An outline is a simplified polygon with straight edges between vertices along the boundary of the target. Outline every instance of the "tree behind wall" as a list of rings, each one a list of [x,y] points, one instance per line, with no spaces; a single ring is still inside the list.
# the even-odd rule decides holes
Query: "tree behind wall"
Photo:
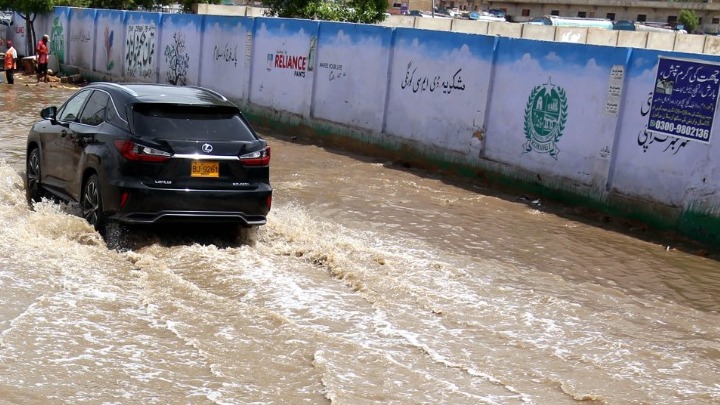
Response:
[[[15,11],[19,16],[25,20],[26,24],[26,42],[28,53],[33,52],[34,48],[35,39],[34,22],[37,15],[47,13],[52,11],[54,4],[53,0],[0,0],[0,9],[7,9]]]
[[[263,0],[263,5],[269,9],[266,15],[290,18],[300,18],[333,21],[338,21],[362,23],[376,23],[384,20],[388,5],[387,0],[350,0],[346,2],[342,2],[318,0]]]
[[[147,9],[151,9],[156,6],[162,6],[180,2],[183,6],[185,11],[190,11],[193,3],[204,3],[219,4],[221,0],[107,0],[0,0],[0,9],[6,9],[14,11],[25,21],[27,35],[26,36],[26,42],[28,53],[34,54],[35,44],[37,40],[34,24],[37,15],[42,14],[51,13],[54,6],[62,6],[103,9],[132,10],[136,10],[140,7]]]
[[[685,30],[689,33],[695,33],[696,30],[699,24],[699,20],[695,12],[691,10],[686,10],[684,9],[680,11],[678,18],[678,23],[683,24]]]

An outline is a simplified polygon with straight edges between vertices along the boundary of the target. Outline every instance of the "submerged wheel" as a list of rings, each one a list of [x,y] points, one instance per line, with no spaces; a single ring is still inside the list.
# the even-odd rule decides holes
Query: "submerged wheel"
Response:
[[[237,229],[237,240],[240,244],[245,245],[252,247],[256,246],[258,239],[258,235],[259,227],[255,226],[250,226],[240,225]]]
[[[100,191],[100,185],[98,177],[96,174],[92,174],[86,181],[83,187],[81,198],[81,202],[82,215],[94,228],[102,233],[104,231],[105,219],[102,207],[102,203]]]
[[[33,148],[29,153],[26,164],[26,197],[29,203],[32,202],[37,202],[41,200],[42,194],[42,190],[40,181],[41,177],[41,162],[39,150],[38,148]]]
[[[127,233],[126,226],[106,218],[102,203],[101,188],[97,174],[92,174],[86,181],[83,187],[81,202],[82,215],[104,238],[108,248],[120,251],[124,251],[129,249],[129,243],[127,239]]]

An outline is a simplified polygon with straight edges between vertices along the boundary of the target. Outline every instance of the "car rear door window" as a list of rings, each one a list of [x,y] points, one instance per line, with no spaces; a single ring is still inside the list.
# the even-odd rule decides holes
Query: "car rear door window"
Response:
[[[80,123],[88,125],[95,126],[99,125],[105,121],[106,112],[110,98],[104,91],[94,91],[88,100],[84,108],[80,117]]]
[[[83,105],[92,92],[91,90],[85,90],[78,93],[67,101],[60,110],[57,115],[58,121],[67,122],[72,121],[76,121]]]
[[[133,109],[133,128],[136,135],[155,139],[178,140],[188,140],[199,139],[211,141],[251,141],[257,139],[255,135],[240,115],[236,108],[221,106],[194,106],[167,104],[136,104]]]

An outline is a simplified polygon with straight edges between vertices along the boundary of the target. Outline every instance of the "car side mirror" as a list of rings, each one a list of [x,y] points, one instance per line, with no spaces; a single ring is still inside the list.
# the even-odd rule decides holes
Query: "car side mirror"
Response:
[[[55,106],[50,106],[52,107],[47,107],[41,110],[41,114],[40,114],[43,119],[46,119],[50,120],[51,124],[55,125],[59,125],[67,127],[69,127],[69,124],[60,122],[56,120],[57,114],[57,107]]]
[[[54,123],[56,119],[57,110],[57,106],[50,106],[52,107],[47,107],[41,110],[40,116],[44,119],[48,119],[52,121]]]

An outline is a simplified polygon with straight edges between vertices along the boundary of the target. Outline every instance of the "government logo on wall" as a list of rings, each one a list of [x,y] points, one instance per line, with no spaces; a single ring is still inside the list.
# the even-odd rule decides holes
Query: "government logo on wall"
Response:
[[[524,131],[527,141],[524,145],[524,153],[535,151],[539,153],[546,153],[556,159],[559,152],[557,143],[563,132],[567,119],[567,97],[564,89],[551,83],[550,78],[547,83],[534,87],[529,96],[525,111]]]

